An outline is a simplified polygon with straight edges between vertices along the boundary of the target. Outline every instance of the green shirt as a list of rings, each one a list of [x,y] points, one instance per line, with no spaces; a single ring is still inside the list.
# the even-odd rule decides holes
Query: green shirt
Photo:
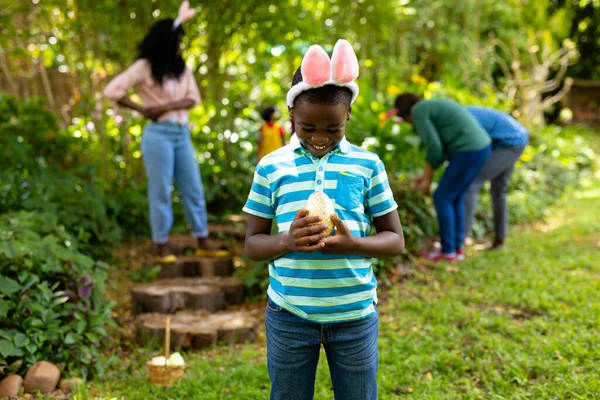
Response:
[[[434,169],[438,167],[452,155],[456,153],[479,151],[490,145],[491,141],[487,133],[467,110],[455,101],[449,100],[421,100],[411,108],[411,115],[414,126],[427,150],[426,159]]]

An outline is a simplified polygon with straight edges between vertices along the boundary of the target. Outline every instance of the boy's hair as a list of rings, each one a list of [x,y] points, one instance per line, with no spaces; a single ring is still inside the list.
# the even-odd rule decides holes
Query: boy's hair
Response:
[[[403,118],[409,115],[413,106],[418,103],[421,99],[420,97],[412,93],[403,93],[405,94],[398,95],[395,101],[395,107],[393,107],[397,109],[397,115]]]
[[[161,85],[165,77],[175,78],[176,79],[180,78],[185,69],[185,63],[179,51],[180,41],[184,34],[184,31],[180,24],[176,29],[173,29],[173,19],[168,18],[156,22],[150,29],[138,47],[139,53],[138,58],[143,58],[148,60],[151,66],[152,75],[155,81]]]
[[[271,120],[271,117],[276,111],[275,107],[268,107],[264,109],[261,114],[262,119],[267,122]]]
[[[313,104],[318,104],[333,105],[342,102],[349,108],[350,108],[352,101],[352,91],[346,87],[338,86],[329,84],[318,88],[310,89],[299,94],[294,100],[294,106],[303,101]],[[293,76],[292,87],[302,81],[302,77],[301,68],[298,68]]]

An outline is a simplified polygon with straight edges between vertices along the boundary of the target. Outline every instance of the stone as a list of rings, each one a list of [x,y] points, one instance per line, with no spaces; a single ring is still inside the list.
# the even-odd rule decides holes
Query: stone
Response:
[[[23,384],[23,380],[21,376],[12,374],[14,375],[9,375],[3,379],[0,383],[0,398],[9,397],[16,397]]]
[[[46,361],[39,361],[32,366],[27,372],[24,381],[24,388],[26,392],[31,393],[38,391],[42,393],[49,393],[55,390],[60,378],[60,371],[56,365]]]

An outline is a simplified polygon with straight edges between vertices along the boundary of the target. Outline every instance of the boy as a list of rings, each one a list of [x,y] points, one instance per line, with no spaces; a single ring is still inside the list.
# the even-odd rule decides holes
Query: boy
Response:
[[[393,257],[403,251],[404,241],[401,225],[383,164],[376,155],[349,143],[344,136],[347,121],[351,119],[351,105],[358,93],[358,87],[353,81],[358,75],[358,62],[350,44],[341,40],[336,44],[331,61],[321,46],[311,46],[294,77],[287,99],[290,114],[296,132],[288,145],[263,158],[257,167],[251,192],[243,211],[250,213],[246,239],[246,253],[252,260],[269,260],[270,285],[267,294],[266,325],[269,375],[272,383],[271,399],[301,400],[313,398],[315,376],[321,344],[325,347],[336,400],[377,399],[378,326],[376,289],[377,283],[372,270],[371,257]],[[326,237],[323,233],[326,227],[318,216],[308,216],[304,207],[308,198],[314,191],[324,191],[335,203],[336,214],[332,217],[336,230],[335,235]],[[279,234],[270,236],[272,218],[276,219]],[[375,236],[369,236],[373,224],[378,232]]]

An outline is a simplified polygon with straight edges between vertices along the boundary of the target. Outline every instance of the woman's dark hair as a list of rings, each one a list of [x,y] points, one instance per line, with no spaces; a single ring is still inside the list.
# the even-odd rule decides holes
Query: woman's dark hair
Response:
[[[155,81],[162,85],[164,77],[168,77],[178,79],[183,73],[185,69],[185,63],[179,51],[180,41],[184,34],[184,29],[180,25],[173,31],[173,19],[168,18],[159,21],[155,23],[138,46],[139,54],[138,58],[142,58],[147,59],[150,63],[153,77]]]
[[[397,116],[404,118],[410,115],[411,110],[414,105],[418,103],[421,99],[420,97],[412,93],[403,93],[405,94],[398,95],[395,100],[395,104],[394,108],[397,108]]]
[[[262,111],[261,116],[264,121],[268,122],[270,121],[272,116],[276,111],[275,107],[267,107]]]
[[[353,94],[349,88],[330,84],[325,86],[313,89],[310,89],[299,94],[294,101],[294,105],[301,101],[306,101],[312,104],[320,104],[333,105],[342,102],[349,108],[351,105]],[[293,86],[302,81],[302,75],[301,70],[299,67],[295,73],[293,78],[292,85]]]

